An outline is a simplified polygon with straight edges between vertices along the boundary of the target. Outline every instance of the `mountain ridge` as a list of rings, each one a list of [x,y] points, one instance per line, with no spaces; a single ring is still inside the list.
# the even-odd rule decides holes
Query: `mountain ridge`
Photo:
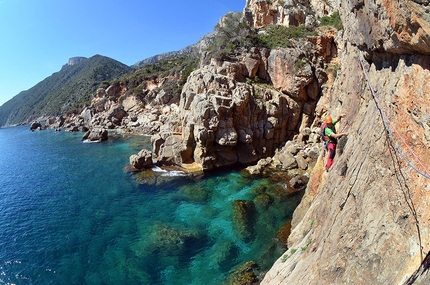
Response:
[[[66,64],[58,71],[49,76],[29,89],[21,92],[5,103],[0,108],[0,126],[6,126],[23,123],[27,123],[36,118],[42,116],[57,116],[65,113],[78,104],[83,104],[91,99],[91,94],[94,93],[102,82],[114,79],[125,73],[131,71],[130,67],[120,62],[105,56],[96,55],[84,60],[79,60],[72,65]]]

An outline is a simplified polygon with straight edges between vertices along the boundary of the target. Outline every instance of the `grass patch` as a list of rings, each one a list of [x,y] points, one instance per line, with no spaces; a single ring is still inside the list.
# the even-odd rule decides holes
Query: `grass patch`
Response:
[[[272,49],[281,48],[292,47],[291,39],[303,38],[308,36],[312,36],[316,35],[316,31],[311,30],[307,28],[303,25],[297,26],[290,26],[288,27],[280,25],[270,25],[266,28],[265,33],[258,35],[259,42],[261,46]]]
[[[310,239],[308,239],[306,245],[303,247],[300,248],[302,249],[300,250],[305,251],[311,243],[313,241]]]
[[[335,28],[338,30],[344,29],[343,28],[343,26],[342,21],[341,21],[339,12],[335,12],[330,16],[325,16],[320,19],[321,25],[326,26],[330,26]]]

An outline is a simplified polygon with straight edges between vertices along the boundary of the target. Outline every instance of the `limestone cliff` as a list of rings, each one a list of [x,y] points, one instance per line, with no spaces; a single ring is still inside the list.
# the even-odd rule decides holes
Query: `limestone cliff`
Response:
[[[429,134],[430,66],[429,26],[428,1],[366,1],[354,0],[336,4],[343,22],[344,30],[338,34],[337,41],[340,69],[332,87],[323,96],[332,115],[348,114],[342,128],[350,133],[338,151],[334,166],[330,172],[324,172],[322,156],[314,169],[301,204],[295,212],[292,223],[293,230],[288,240],[288,249],[267,274],[261,284],[429,284],[430,280],[427,274],[428,261],[418,270],[422,262],[430,250],[428,205],[429,201],[429,172],[430,138]]]

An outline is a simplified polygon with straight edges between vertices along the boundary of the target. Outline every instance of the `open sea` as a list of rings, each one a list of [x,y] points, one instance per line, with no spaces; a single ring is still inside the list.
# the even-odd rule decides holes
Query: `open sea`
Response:
[[[285,250],[276,237],[276,233],[282,224],[290,219],[301,198],[301,194],[291,194],[285,187],[286,182],[283,177],[255,179],[243,176],[239,170],[218,171],[197,177],[185,176],[158,170],[148,179],[129,171],[127,167],[130,155],[137,153],[142,148],[150,149],[150,138],[143,136],[110,136],[109,141],[101,143],[81,143],[82,133],[55,132],[51,130],[31,132],[27,126],[0,129],[0,284],[172,284],[176,285],[189,284],[209,285],[222,283],[235,267],[251,260],[259,264],[262,272],[266,271]],[[250,201],[246,206],[249,214],[244,214],[236,207],[241,200]],[[155,183],[142,183],[149,180]]]

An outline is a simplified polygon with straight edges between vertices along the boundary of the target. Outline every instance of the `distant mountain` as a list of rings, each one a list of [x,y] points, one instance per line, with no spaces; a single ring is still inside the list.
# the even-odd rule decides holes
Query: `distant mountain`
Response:
[[[210,44],[213,40],[215,33],[213,32],[203,36],[197,43],[186,47],[181,49],[181,50],[169,52],[164,53],[153,56],[140,61],[131,66],[131,67],[136,69],[146,65],[152,64],[160,61],[165,58],[178,57],[176,56],[186,55],[194,53],[198,57]]]
[[[131,66],[133,68],[139,68],[143,66],[155,63],[165,58],[175,57],[180,55],[189,54],[193,52],[194,50],[194,45],[192,45],[184,48],[178,51],[167,52],[150,57],[140,61]]]
[[[53,74],[37,84],[28,90],[21,92],[0,107],[0,127],[5,126],[29,122],[41,116],[50,115],[57,116],[65,113],[74,107],[89,101],[102,82],[114,79],[132,70],[130,67],[115,60],[101,55],[97,55],[87,58],[79,57],[71,58],[68,63],[64,65],[60,71]]]

